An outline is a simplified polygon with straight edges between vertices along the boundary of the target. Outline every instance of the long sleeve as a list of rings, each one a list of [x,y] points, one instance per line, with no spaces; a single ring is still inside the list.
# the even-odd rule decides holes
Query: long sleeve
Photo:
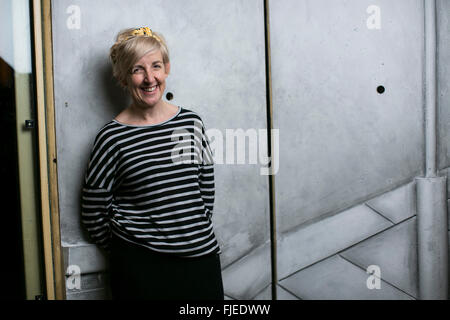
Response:
[[[91,238],[96,244],[107,250],[111,233],[109,213],[112,205],[112,193],[106,189],[95,188],[85,184],[82,191],[82,222],[89,234]]]
[[[82,192],[81,209],[81,219],[83,224],[87,230],[89,235],[94,242],[101,247],[108,250],[111,235],[110,218],[113,201],[112,187],[114,180],[115,162],[117,151],[108,139],[99,135],[95,141],[86,173]]]
[[[211,218],[213,214],[215,195],[214,167],[213,155],[210,147],[209,140],[206,134],[204,126],[202,124],[202,154],[199,175],[199,180],[201,195],[206,208],[208,210],[207,215]]]

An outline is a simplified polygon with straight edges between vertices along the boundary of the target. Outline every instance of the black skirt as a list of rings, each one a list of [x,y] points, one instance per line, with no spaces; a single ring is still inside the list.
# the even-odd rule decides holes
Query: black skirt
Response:
[[[224,295],[219,254],[214,254],[191,258],[185,258],[159,253],[131,243],[114,236],[111,244],[110,267],[110,273],[112,298],[122,300],[126,299],[141,300],[224,300]]]

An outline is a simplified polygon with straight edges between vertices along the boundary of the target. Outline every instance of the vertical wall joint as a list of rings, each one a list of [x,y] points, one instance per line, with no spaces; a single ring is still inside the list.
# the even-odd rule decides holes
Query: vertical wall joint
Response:
[[[448,258],[447,183],[446,177],[437,177],[437,127],[436,123],[437,107],[437,75],[436,54],[437,50],[436,39],[436,0],[424,0],[425,16],[425,133],[425,154],[426,176],[422,178],[416,178],[417,196],[417,214],[419,293],[420,299],[448,299]]]
[[[266,77],[266,97],[267,113],[268,137],[268,143],[269,159],[272,159],[270,167],[269,182],[270,215],[270,230],[271,248],[272,292],[272,300],[277,300],[277,256],[276,227],[275,204],[275,184],[273,168],[274,166],[274,154],[273,150],[274,144],[272,133],[273,125],[272,84],[271,77],[271,64],[270,31],[270,21],[269,0],[264,0],[264,11],[265,33],[265,55]]]

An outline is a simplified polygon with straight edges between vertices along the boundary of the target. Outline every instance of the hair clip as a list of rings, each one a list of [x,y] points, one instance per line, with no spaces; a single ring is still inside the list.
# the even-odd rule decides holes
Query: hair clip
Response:
[[[132,35],[127,38],[126,40],[128,40],[133,37],[140,36],[146,36],[155,38],[158,42],[161,42],[161,39],[155,35],[153,34],[152,30],[148,27],[140,27],[142,28],[138,28],[132,31]]]

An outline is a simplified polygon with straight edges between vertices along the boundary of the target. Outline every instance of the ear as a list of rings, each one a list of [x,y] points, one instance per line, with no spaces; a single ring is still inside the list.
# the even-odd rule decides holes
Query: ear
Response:
[[[168,62],[164,64],[165,68],[165,73],[168,75],[170,72],[170,62]]]

